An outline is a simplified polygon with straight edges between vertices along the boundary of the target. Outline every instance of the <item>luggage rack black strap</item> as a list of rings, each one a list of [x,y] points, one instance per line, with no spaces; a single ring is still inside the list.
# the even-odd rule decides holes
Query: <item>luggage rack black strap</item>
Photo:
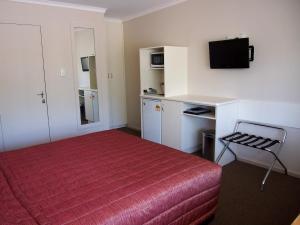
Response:
[[[244,133],[245,134],[241,133],[240,134],[231,138],[226,139],[226,141],[227,141],[231,142],[236,141],[248,136],[248,134]]]
[[[235,141],[235,143],[240,144],[244,144],[244,142],[249,141],[249,140],[255,138],[253,137],[257,137],[254,135],[249,135],[249,136],[241,140],[237,141]]]
[[[240,144],[241,141],[241,143],[246,140],[247,140],[249,136],[247,134],[244,134],[240,135],[241,136],[234,138],[236,139],[231,139],[231,141],[229,141],[235,143]]]
[[[252,144],[262,139],[263,139],[263,138],[259,136],[255,136],[255,138],[247,142],[241,143],[246,146],[252,147],[252,145],[250,144]]]
[[[260,142],[256,144],[251,146],[251,147],[258,148],[260,147],[258,146],[261,146],[273,140],[269,139],[271,138],[267,138],[265,139],[264,139]]]
[[[265,150],[270,147],[278,143],[280,143],[280,141],[276,140],[271,141],[269,144],[268,144],[264,146],[260,146],[259,148]]]
[[[274,145],[278,143],[280,143],[281,142],[277,140],[273,140],[269,138],[264,138],[260,136],[251,135],[246,133],[236,132],[234,133],[229,135],[222,138],[222,139],[226,141],[231,142],[242,145],[259,149],[266,150],[266,148],[272,147]],[[260,140],[261,140],[259,143],[255,143]],[[253,145],[250,144],[255,144]]]
[[[233,133],[224,137],[221,138],[224,140],[225,140],[238,134],[242,134],[240,132],[236,132],[234,133]]]

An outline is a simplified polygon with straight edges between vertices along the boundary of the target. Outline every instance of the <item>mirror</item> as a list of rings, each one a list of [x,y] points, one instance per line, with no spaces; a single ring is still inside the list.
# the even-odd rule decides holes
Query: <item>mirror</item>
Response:
[[[75,54],[76,62],[78,87],[80,114],[81,125],[93,123],[99,121],[99,112],[98,89],[96,71],[96,61],[95,46],[94,29],[88,28],[74,28],[74,34]]]

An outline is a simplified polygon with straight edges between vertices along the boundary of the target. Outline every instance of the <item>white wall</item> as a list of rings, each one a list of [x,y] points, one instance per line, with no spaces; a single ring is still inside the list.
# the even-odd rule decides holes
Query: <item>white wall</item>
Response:
[[[106,22],[107,46],[107,69],[110,76],[108,80],[109,82],[110,111],[110,127],[115,128],[119,127],[126,126],[127,122],[126,101],[125,71],[124,60],[124,39],[123,24],[119,21],[111,20],[107,19]]]
[[[13,1],[0,1],[0,23],[32,24],[41,25],[44,56],[45,75],[47,87],[47,95],[49,111],[50,129],[52,140],[62,139],[62,138],[76,135],[89,131],[79,129],[78,124],[79,117],[77,113],[80,107],[76,103],[77,97],[75,88],[72,55],[72,37],[71,26],[95,27],[95,47],[97,54],[97,65],[102,65],[97,68],[98,84],[101,83],[101,90],[100,100],[102,104],[101,111],[101,124],[93,129],[98,130],[106,129],[109,127],[108,98],[108,94],[106,74],[106,31],[103,13],[90,12],[72,9],[12,2]],[[66,73],[65,77],[58,76],[61,68],[65,69]]]
[[[138,49],[142,47],[166,45],[189,46],[188,62],[189,60],[188,90],[189,94],[229,97],[243,99],[240,106],[240,118],[281,125],[288,127],[289,134],[287,143],[281,154],[284,162],[288,164],[289,170],[300,175],[300,131],[299,117],[300,93],[299,89],[300,79],[300,0],[255,0],[251,1],[245,0],[188,0],[187,2],[138,18],[124,22],[125,49],[128,125],[135,128],[140,128],[139,93],[139,66]],[[239,36],[240,34],[249,35],[251,44],[255,45],[255,60],[251,65],[251,69],[221,70],[213,70],[209,68],[208,41],[216,40]],[[269,159],[254,154],[246,155],[241,152],[241,156],[253,161],[266,163]]]
[[[239,118],[245,120],[257,121],[258,122],[278,125],[284,127],[287,132],[287,139],[283,149],[280,155],[281,160],[286,163],[290,174],[295,176],[300,177],[300,129],[300,104],[296,103],[280,102],[265,101],[249,100],[241,100],[239,104]],[[272,158],[268,157],[268,154],[259,152],[253,153],[253,151],[248,151],[243,148],[239,147],[238,149],[239,157],[244,160],[259,164],[263,166],[268,164]],[[281,168],[277,163],[276,168]]]

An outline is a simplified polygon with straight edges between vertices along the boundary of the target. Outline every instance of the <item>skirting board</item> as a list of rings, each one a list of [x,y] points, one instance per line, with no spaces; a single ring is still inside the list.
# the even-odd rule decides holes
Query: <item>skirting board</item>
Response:
[[[202,145],[198,145],[198,146],[191,147],[182,149],[183,152],[190,153],[190,154],[198,152],[201,148],[202,150]]]
[[[141,128],[140,127],[136,127],[131,125],[127,125],[127,127],[133,130],[137,131],[141,131]]]
[[[127,127],[127,124],[121,124],[123,125],[111,126],[110,125],[110,129],[116,129],[120,128]]]
[[[238,161],[244,162],[249,164],[264,168],[268,168],[270,166],[261,162],[256,162],[258,161],[251,160],[244,158],[242,158],[238,156]],[[298,178],[300,178],[300,174],[294,171],[292,171],[288,170],[288,175]],[[283,173],[283,169],[282,169],[278,167],[274,167],[273,170],[274,171],[281,173]]]

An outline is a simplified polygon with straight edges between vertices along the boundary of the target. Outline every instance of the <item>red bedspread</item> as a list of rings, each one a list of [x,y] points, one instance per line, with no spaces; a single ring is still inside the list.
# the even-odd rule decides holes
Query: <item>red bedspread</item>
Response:
[[[15,203],[16,213],[29,223],[20,223],[16,221],[7,224],[32,224],[53,225],[90,225],[107,224],[116,225],[153,224],[197,224],[213,214],[216,207],[220,184],[221,168],[211,162],[156,144],[146,141],[119,131],[114,130],[82,136],[52,143],[0,154],[0,166],[13,192],[15,197],[20,203]],[[6,224],[5,217],[0,213],[0,224]],[[1,183],[1,199],[8,190],[2,191],[2,180]],[[11,204],[5,200],[3,204]],[[28,215],[32,215],[32,220]]]
[[[12,192],[4,176],[0,170],[0,224],[3,225],[12,225],[16,224],[21,225],[37,225],[33,218],[29,215],[25,208],[23,208]]]

